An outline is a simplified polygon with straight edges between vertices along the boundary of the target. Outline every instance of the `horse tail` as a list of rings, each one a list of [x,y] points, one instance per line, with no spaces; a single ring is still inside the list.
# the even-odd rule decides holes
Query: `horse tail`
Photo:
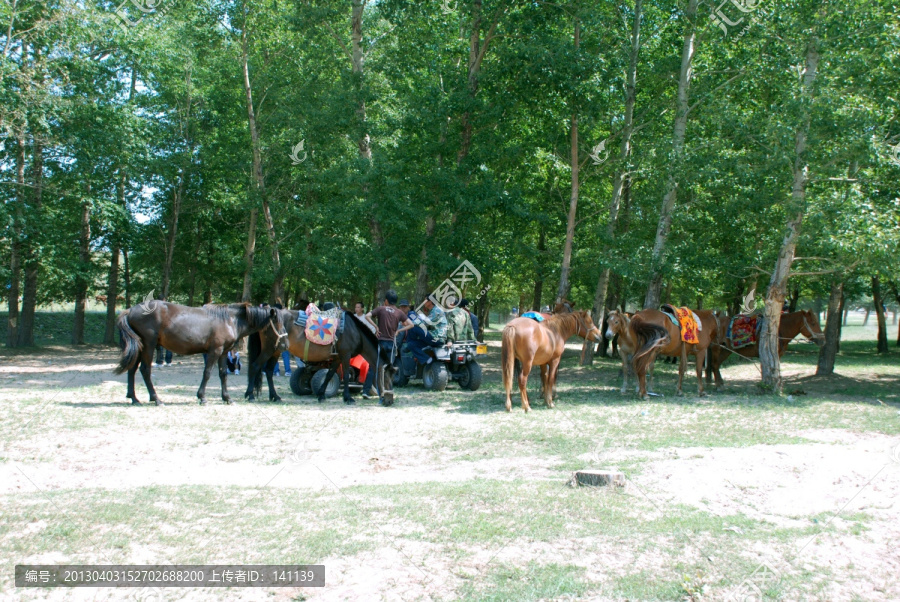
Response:
[[[114,370],[114,374],[121,374],[132,369],[139,359],[143,350],[143,342],[141,338],[131,327],[128,320],[128,311],[123,311],[117,320],[117,328],[119,333],[120,343],[120,348],[122,352],[118,366]]]
[[[502,377],[504,388],[507,393],[511,391],[512,387],[512,379],[514,371],[515,357],[515,328],[507,324],[502,333],[502,340],[501,361]]]
[[[631,327],[637,340],[637,349],[633,356],[632,361],[635,373],[639,374],[646,373],[652,362],[655,357],[652,352],[668,343],[670,339],[667,330],[660,326],[646,322],[638,315],[631,320]]]
[[[250,385],[254,390],[255,395],[258,397],[262,389],[262,377],[264,366],[260,366],[259,369],[254,369],[255,362],[261,353],[262,344],[259,332],[256,332],[248,336],[248,380]]]

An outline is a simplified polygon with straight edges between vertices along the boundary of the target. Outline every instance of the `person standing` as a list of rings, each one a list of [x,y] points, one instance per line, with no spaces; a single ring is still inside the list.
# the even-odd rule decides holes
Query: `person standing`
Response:
[[[468,313],[471,321],[473,333],[475,338],[477,339],[479,332],[479,321],[477,316],[475,313],[468,310],[468,306],[470,305],[470,301],[464,298],[459,302],[459,307]]]
[[[376,327],[372,325],[372,323],[365,319],[366,313],[365,308],[362,302],[356,302],[355,306],[354,313],[359,320],[363,322],[371,331],[374,335],[376,332]]]
[[[392,289],[385,294],[383,305],[375,308],[364,315],[365,319],[371,326],[375,327],[375,331],[378,342],[378,360],[374,370],[369,371],[373,380],[380,371],[382,361],[390,361],[391,355],[394,348],[396,336],[414,327],[406,313],[395,306],[398,300],[397,295]],[[367,399],[371,384],[368,377],[363,388],[363,397]],[[380,403],[385,406],[385,399],[381,398]],[[378,383],[379,395],[383,394]],[[392,398],[387,400],[389,405],[393,402]]]

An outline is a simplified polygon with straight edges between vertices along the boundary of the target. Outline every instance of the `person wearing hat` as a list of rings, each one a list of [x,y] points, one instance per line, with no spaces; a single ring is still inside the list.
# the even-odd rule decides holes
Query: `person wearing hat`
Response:
[[[471,318],[469,312],[465,308],[468,304],[467,299],[462,299],[458,305],[450,304],[451,306],[447,313],[448,328],[447,331],[447,340],[453,342],[463,340],[474,340],[475,336]]]

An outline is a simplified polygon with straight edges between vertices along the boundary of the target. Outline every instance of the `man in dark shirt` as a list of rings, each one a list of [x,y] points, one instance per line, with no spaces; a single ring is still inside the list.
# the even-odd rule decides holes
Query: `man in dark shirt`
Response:
[[[390,361],[394,347],[396,336],[413,327],[412,323],[405,312],[399,309],[396,305],[398,299],[397,295],[392,289],[385,294],[384,304],[365,314],[364,319],[370,324],[375,327],[379,348],[378,364],[370,374],[363,388],[363,397],[368,399],[371,386],[370,379],[374,380],[380,369],[380,363]],[[380,401],[384,406],[384,399]],[[379,394],[383,393],[379,389]]]

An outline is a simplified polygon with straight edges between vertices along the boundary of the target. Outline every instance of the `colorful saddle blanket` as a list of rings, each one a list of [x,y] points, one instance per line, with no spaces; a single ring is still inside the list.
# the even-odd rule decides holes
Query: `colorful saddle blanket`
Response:
[[[344,311],[338,307],[327,311],[315,313],[309,313],[305,327],[305,336],[308,341],[315,344],[324,345],[330,345],[335,341],[343,329],[344,317]]]
[[[544,320],[544,316],[538,312],[531,311],[523,313],[521,317],[525,318],[529,318],[534,320],[538,322],[542,322]]]
[[[698,316],[693,311],[686,307],[675,307],[669,304],[662,306],[661,311],[669,316],[673,323],[680,328],[682,341],[691,344],[699,344],[699,339],[698,332],[703,328]]]
[[[726,337],[730,347],[734,349],[739,349],[753,344],[758,342],[759,333],[763,321],[761,315],[757,314],[739,314],[732,317],[729,323],[726,333]]]

